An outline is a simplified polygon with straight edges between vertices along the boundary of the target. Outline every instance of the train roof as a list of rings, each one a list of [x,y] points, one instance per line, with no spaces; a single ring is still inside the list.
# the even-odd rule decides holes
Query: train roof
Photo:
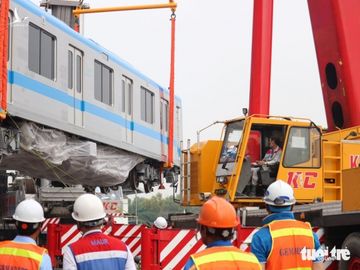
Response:
[[[110,60],[114,62],[128,70],[134,74],[160,90],[161,91],[169,94],[169,90],[157,83],[138,70],[129,63],[110,51],[100,45],[96,42],[91,39],[85,37],[75,31],[62,21],[58,19],[52,15],[46,12],[42,9],[29,0],[10,0],[13,2],[21,6],[30,12],[37,16],[45,18],[47,22],[60,29],[67,34],[81,42],[90,48],[100,53],[104,53],[108,56]],[[175,100],[181,104],[181,100],[177,95]]]

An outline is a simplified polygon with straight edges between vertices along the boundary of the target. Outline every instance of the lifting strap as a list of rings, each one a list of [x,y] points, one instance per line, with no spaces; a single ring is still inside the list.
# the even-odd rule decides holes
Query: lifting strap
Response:
[[[168,153],[168,158],[167,167],[171,168],[172,166],[173,168],[173,160],[174,138],[174,92],[175,70],[175,26],[176,18],[175,11],[173,8],[170,20],[171,22],[171,51],[170,68],[170,72],[169,95],[169,120]]]
[[[7,68],[8,50],[8,30],[9,26],[8,21],[9,15],[9,0],[1,0],[0,21],[0,47],[1,45],[0,54],[0,98],[1,102],[0,107],[0,120],[4,120],[6,116],[7,106],[7,78],[8,72]]]

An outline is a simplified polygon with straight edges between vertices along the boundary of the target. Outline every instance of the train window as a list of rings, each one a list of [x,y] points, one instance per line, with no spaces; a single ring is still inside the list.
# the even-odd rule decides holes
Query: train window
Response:
[[[160,116],[161,114],[160,122],[160,126],[161,130],[166,131],[168,131],[168,127],[169,105],[168,101],[164,99],[161,99]]]
[[[54,36],[42,29],[30,23],[29,26],[29,34],[28,53],[29,69],[45,77],[53,80],[55,76],[55,36]]]
[[[154,93],[143,87],[141,87],[141,119],[146,122],[151,123],[151,124],[154,123]]]
[[[30,24],[29,27],[29,52],[28,50],[29,56],[29,69],[39,74],[40,74],[40,29]]]
[[[176,119],[175,134],[175,139],[176,137],[178,141],[180,140],[181,128],[181,108],[177,106],[176,107],[176,111],[175,115]]]
[[[122,83],[122,87],[121,102],[121,111],[124,112],[125,112],[125,91],[126,85],[124,77],[123,76]]]
[[[132,113],[132,107],[133,91],[133,87],[132,82],[128,84],[128,97],[127,95],[128,99],[127,97],[128,103],[128,114],[131,115]]]
[[[79,93],[81,93],[82,85],[81,86],[82,80],[82,60],[80,55],[77,55],[76,58],[76,91]]]
[[[111,105],[112,105],[112,91],[113,85],[112,87],[113,77],[113,70],[105,65],[95,60],[94,74],[95,82],[94,80],[95,92],[95,98],[100,101],[106,104]]]
[[[133,84],[132,80],[124,76],[122,78],[122,87],[121,98],[122,102],[121,109],[123,113],[127,112],[127,114],[131,115],[132,113],[132,108]]]
[[[73,52],[69,50],[68,53],[68,88],[71,89],[73,88]]]
[[[101,65],[99,62],[95,61],[94,71],[94,75],[95,81],[94,81],[95,99],[102,101],[102,85],[101,80],[102,82],[101,75]]]

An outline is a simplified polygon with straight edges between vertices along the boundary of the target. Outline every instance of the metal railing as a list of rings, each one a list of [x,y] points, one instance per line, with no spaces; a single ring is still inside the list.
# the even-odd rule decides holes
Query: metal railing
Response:
[[[187,145],[185,149],[183,147],[183,141],[180,142],[181,153],[180,162],[180,197],[181,195],[180,201],[182,205],[184,202],[185,192],[186,194],[186,204],[189,205],[190,203],[190,194],[191,188],[190,190],[191,180],[191,160],[190,147],[191,147],[190,143],[190,139],[187,140]],[[185,186],[185,180],[186,182],[186,189]]]

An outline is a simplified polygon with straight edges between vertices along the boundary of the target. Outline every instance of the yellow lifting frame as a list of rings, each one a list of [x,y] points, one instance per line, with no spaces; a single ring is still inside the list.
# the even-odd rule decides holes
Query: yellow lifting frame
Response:
[[[150,9],[171,8],[174,12],[178,4],[172,1],[174,0],[170,0],[169,3],[157,4],[141,5],[133,6],[113,7],[98,8],[88,9],[82,9],[78,8],[73,11],[73,14],[76,16],[81,15],[79,14],[94,13],[106,12],[123,11],[137,10]]]
[[[175,25],[175,12],[177,5],[173,0],[169,0],[169,3],[161,4],[138,5],[136,6],[111,7],[104,8],[84,9],[77,7],[73,12],[73,16],[77,17],[82,14],[97,13],[106,12],[121,11],[142,10],[147,9],[151,9],[170,8],[172,12],[171,18],[172,26],[171,56],[170,79],[170,85],[169,89],[170,95],[170,104],[169,102],[170,107],[169,116],[170,120],[169,127],[168,160],[166,164],[165,162],[165,167],[169,167],[169,168],[173,166],[173,123],[171,119],[173,119],[174,95],[174,55]]]

